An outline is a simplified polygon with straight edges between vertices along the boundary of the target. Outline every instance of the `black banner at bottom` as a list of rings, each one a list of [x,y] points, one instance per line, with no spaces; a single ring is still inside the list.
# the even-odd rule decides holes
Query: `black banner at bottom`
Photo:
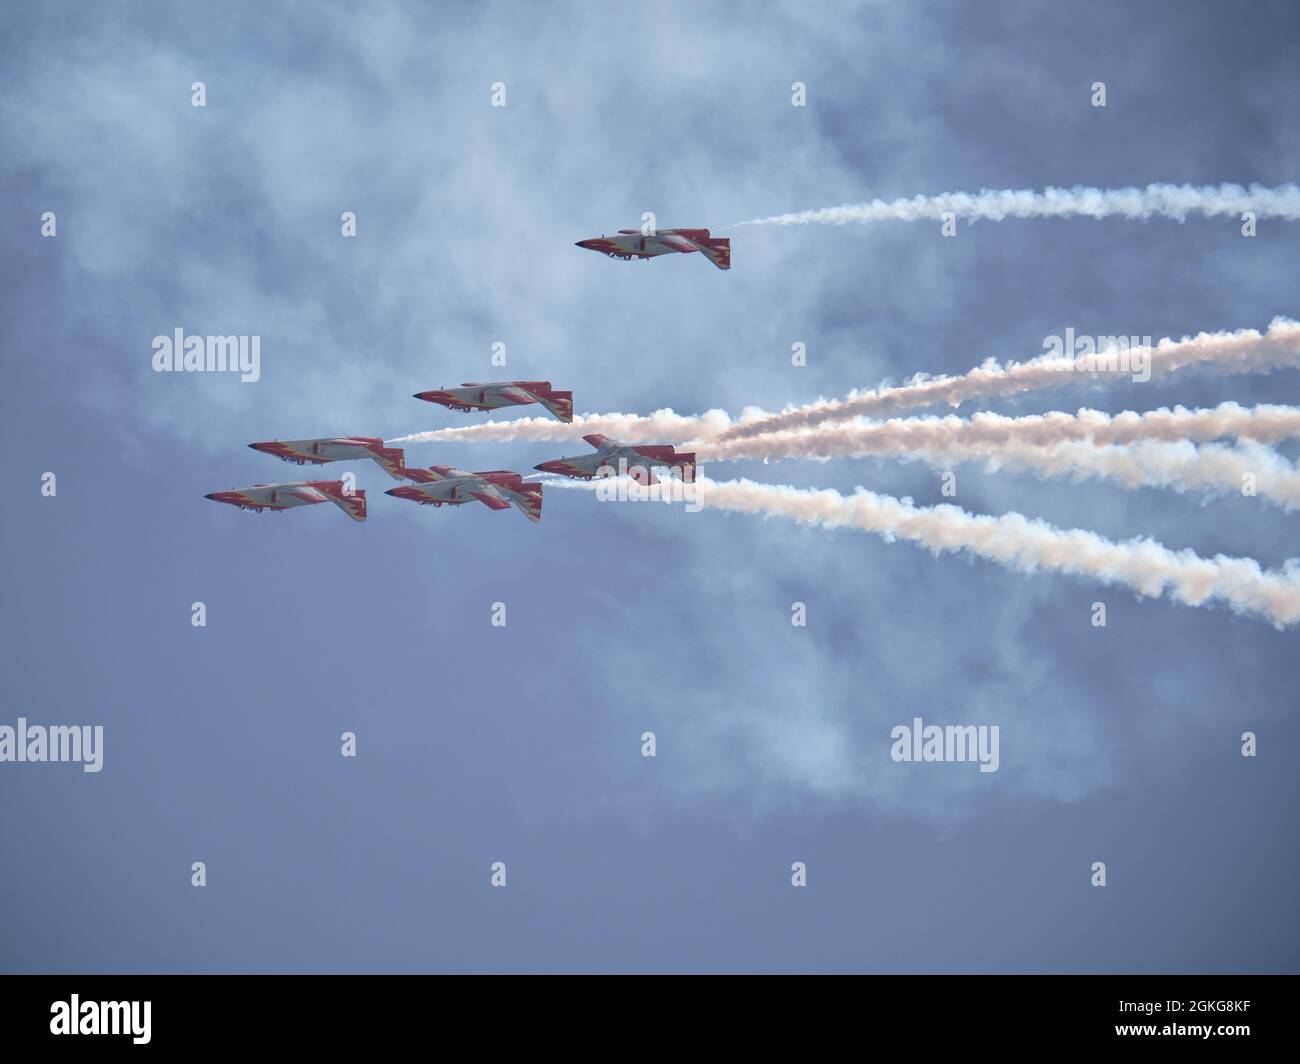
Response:
[[[120,1047],[131,1051],[294,1047],[339,1051],[457,1043],[469,1052],[525,1046],[532,1051],[558,1045],[619,1053],[659,1045],[660,1050],[761,1047],[766,1051],[816,1048],[832,1037],[843,1044],[982,1049],[1120,1046],[1180,1053],[1205,1047],[1219,1053],[1286,1050],[1295,1042],[1297,978],[1289,976],[612,976],[13,975],[0,977],[0,1046],[41,1050],[71,1046],[91,1050]]]

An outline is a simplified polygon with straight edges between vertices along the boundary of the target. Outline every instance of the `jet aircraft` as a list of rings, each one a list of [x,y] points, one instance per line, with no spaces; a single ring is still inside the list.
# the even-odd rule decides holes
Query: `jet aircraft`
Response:
[[[627,445],[602,434],[589,434],[582,438],[597,450],[592,454],[562,458],[541,463],[535,469],[576,479],[592,479],[597,476],[611,476],[625,473],[638,483],[647,486],[658,483],[654,467],[666,468],[677,473],[684,482],[691,483],[695,480],[696,458],[695,453],[677,453],[672,445]]]
[[[309,481],[274,484],[260,484],[249,488],[209,493],[204,498],[258,512],[264,510],[281,511],[300,506],[331,502],[338,506],[354,520],[364,522],[367,517],[365,490],[346,491],[344,481]]]
[[[383,439],[355,436],[290,441],[271,441],[248,444],[249,448],[301,465],[309,463],[319,464],[360,459],[372,459],[393,479],[404,479],[405,464],[403,449],[385,447]]]
[[[713,238],[708,229],[666,229],[647,234],[639,230],[619,230],[617,235],[577,241],[576,246],[600,252],[611,257],[626,260],[640,259],[644,260],[670,253],[689,253],[700,252],[720,270],[729,270],[731,266],[730,238]]]
[[[415,398],[442,405],[454,410],[493,410],[505,407],[538,403],[559,420],[570,423],[573,418],[572,391],[554,391],[549,381],[511,381],[490,383],[464,383],[459,388],[430,390],[414,394]]]
[[[544,486],[537,482],[526,482],[521,474],[506,470],[467,472],[443,464],[425,469],[406,469],[405,476],[414,483],[389,489],[386,494],[428,505],[462,505],[476,500],[495,510],[508,509],[512,504],[533,522],[540,521]]]

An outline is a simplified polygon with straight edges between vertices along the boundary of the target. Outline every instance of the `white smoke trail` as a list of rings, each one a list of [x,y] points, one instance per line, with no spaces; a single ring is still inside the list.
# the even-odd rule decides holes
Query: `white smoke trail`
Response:
[[[1143,438],[1142,431],[1173,432],[1181,426],[1220,435],[1230,428],[1270,436],[1300,433],[1300,408],[1266,408],[1291,414],[1252,419],[1252,411],[1225,403],[1218,411],[1159,412],[1148,422],[1143,415],[1121,415],[1118,419],[1093,411],[1080,411],[1096,419],[1057,414],[1020,419],[980,414],[968,421],[956,418],[896,419],[881,423],[823,425],[810,430],[693,444],[700,461],[801,458],[873,457],[921,460],[939,470],[970,462],[981,462],[990,470],[1010,469],[1050,477],[1113,479],[1129,489],[1143,486],[1219,494],[1240,491],[1249,483],[1255,493],[1290,510],[1300,507],[1300,475],[1295,466],[1270,448],[1250,441],[1231,447],[1210,444],[1199,447],[1187,440]],[[1098,432],[1097,438],[1080,437],[1089,427]],[[1097,439],[1119,438],[1118,444]]]
[[[1246,408],[1232,401],[1211,408],[1190,409],[1180,406],[1144,412],[1125,411],[1114,415],[1083,407],[1073,414],[1058,411],[1015,417],[980,411],[965,419],[953,415],[895,418],[884,421],[859,420],[820,426],[810,430],[788,430],[723,440],[702,437],[688,445],[713,460],[795,457],[821,458],[857,454],[857,446],[900,448],[914,451],[958,445],[1019,443],[1046,447],[1069,440],[1090,440],[1098,444],[1124,444],[1147,440],[1203,442],[1228,437],[1270,444],[1300,437],[1300,407],[1266,404]]]
[[[433,430],[395,438],[387,443],[545,441],[576,439],[595,431],[632,443],[652,442],[671,443],[711,438],[732,439],[945,403],[955,408],[967,400],[1010,396],[1043,389],[1096,381],[1098,374],[1074,372],[1070,357],[1042,356],[1025,362],[1000,364],[991,359],[960,377],[930,377],[920,373],[902,385],[852,393],[845,400],[825,400],[775,413],[749,408],[737,422],[720,409],[689,417],[664,408],[649,415],[609,414],[578,415],[570,425],[546,418],[525,418]],[[1278,317],[1263,334],[1253,329],[1207,333],[1175,340],[1166,338],[1149,348],[1130,349],[1129,358],[1149,356],[1152,379],[1197,364],[1206,364],[1222,373],[1241,374],[1300,366],[1300,322]]]
[[[570,424],[543,417],[523,418],[447,428],[416,433],[386,441],[389,445],[429,442],[504,442],[516,440],[541,441],[575,440],[592,433],[601,433],[629,443],[683,440],[699,433],[715,436],[733,424],[729,415],[718,409],[695,416],[683,416],[665,408],[648,415],[610,414],[577,415]]]
[[[701,478],[695,483],[700,507],[790,518],[797,522],[832,528],[849,527],[919,544],[937,554],[964,551],[1019,572],[1049,571],[1082,576],[1130,588],[1142,597],[1167,597],[1193,607],[1220,601],[1241,614],[1262,617],[1280,629],[1300,621],[1300,561],[1291,559],[1280,570],[1263,570],[1255,559],[1217,555],[1206,559],[1189,550],[1174,551],[1146,537],[1116,543],[1081,528],[1065,530],[1016,513],[993,516],[971,514],[951,504],[917,508],[910,500],[881,495],[859,488],[849,497],[830,489],[810,490],[740,480],[721,482]],[[601,484],[569,482],[569,486],[600,491]]]
[[[965,444],[915,450],[876,446],[853,448],[850,457],[871,455],[923,461],[940,471],[963,463],[980,462],[990,471],[1008,470],[1030,472],[1042,477],[1070,477],[1075,480],[1100,479],[1115,481],[1127,488],[1150,487],[1215,494],[1238,493],[1249,483],[1254,493],[1291,511],[1300,508],[1300,474],[1292,464],[1271,449],[1255,444],[1242,444],[1237,447],[1145,440],[1123,445],[1098,445],[1089,440],[1063,442],[1043,447],[1029,444]],[[754,443],[769,441],[770,437],[756,437]]]
[[[942,221],[947,213],[971,223],[978,220],[999,221],[1009,218],[1123,218],[1131,220],[1145,220],[1157,217],[1183,221],[1191,214],[1209,217],[1238,216],[1249,210],[1258,218],[1300,221],[1300,188],[1290,183],[1272,189],[1253,184],[1247,188],[1234,184],[1207,186],[1152,184],[1142,188],[1103,189],[1080,186],[1065,189],[1049,187],[1043,190],[981,190],[978,194],[955,192],[887,201],[880,200],[784,214],[742,222],[737,225],[791,225],[865,223],[884,221]]]
[[[946,403],[955,408],[967,400],[1007,396],[1096,379],[1097,374],[1075,372],[1072,357],[1043,355],[1022,363],[999,364],[991,360],[959,377],[929,377],[919,374],[900,386],[853,393],[845,400],[821,401],[770,415],[752,414],[719,434],[723,438],[742,437],[924,406]],[[1268,372],[1279,368],[1300,366],[1300,322],[1280,317],[1274,319],[1265,333],[1250,329],[1204,333],[1176,340],[1165,338],[1151,346],[1129,349],[1129,360],[1149,358],[1151,379],[1197,364],[1207,364],[1220,371],[1233,374]]]
[[[1270,449],[1256,444],[1243,444],[1236,447],[1145,440],[1132,444],[1099,446],[1089,441],[1069,441],[1046,448],[990,446],[984,454],[966,456],[961,447],[945,452],[925,453],[923,459],[941,469],[960,461],[982,460],[988,470],[1010,469],[1028,471],[1046,477],[1069,476],[1076,480],[1095,478],[1117,481],[1129,489],[1145,486],[1172,489],[1180,493],[1191,491],[1221,494],[1242,492],[1249,483],[1252,492],[1281,506],[1288,512],[1300,507],[1300,474],[1291,463]]]

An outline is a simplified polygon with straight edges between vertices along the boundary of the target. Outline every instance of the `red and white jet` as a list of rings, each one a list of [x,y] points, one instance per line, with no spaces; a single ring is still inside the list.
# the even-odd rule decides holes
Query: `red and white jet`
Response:
[[[209,493],[204,498],[258,512],[264,510],[281,511],[300,506],[331,502],[338,506],[354,520],[361,522],[367,519],[367,509],[364,489],[346,493],[344,483],[340,481],[310,481],[275,484],[259,484],[250,488]]]
[[[576,242],[576,246],[600,252],[614,258],[627,260],[651,258],[670,253],[687,253],[700,252],[720,270],[729,270],[731,266],[730,238],[713,238],[708,229],[666,229],[647,234],[639,230],[621,230],[613,237],[603,236]]]
[[[543,488],[542,483],[525,481],[521,474],[506,470],[469,472],[438,464],[427,469],[406,469],[406,477],[416,483],[390,489],[385,494],[427,505],[462,505],[476,500],[495,510],[508,509],[512,504],[518,508],[533,522],[541,519]]]
[[[320,464],[361,459],[372,459],[394,479],[404,479],[405,467],[403,449],[384,447],[384,440],[377,438],[350,436],[294,441],[271,441],[248,444],[249,448],[301,465],[309,463]]]
[[[696,469],[696,455],[692,453],[677,453],[672,445],[625,445],[605,435],[591,434],[583,436],[584,440],[597,449],[593,454],[561,458],[541,463],[534,468],[540,471],[557,474],[576,479],[590,480],[598,476],[628,475],[638,483],[648,487],[658,482],[653,468],[662,467],[674,473],[687,483],[694,482]]]
[[[453,410],[493,410],[505,407],[538,403],[562,422],[571,422],[573,418],[572,391],[554,391],[549,381],[511,381],[490,383],[464,383],[459,388],[433,390],[415,393],[415,398],[445,406]]]

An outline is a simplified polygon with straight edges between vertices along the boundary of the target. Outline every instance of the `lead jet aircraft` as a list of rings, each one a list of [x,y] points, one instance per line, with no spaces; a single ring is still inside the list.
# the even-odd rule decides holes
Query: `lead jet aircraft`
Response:
[[[621,230],[613,237],[603,236],[576,242],[576,246],[600,252],[614,258],[626,260],[641,259],[645,260],[669,253],[687,253],[700,252],[720,270],[729,270],[731,266],[729,238],[712,238],[708,229],[665,229],[648,235],[639,230]]]
[[[204,498],[258,512],[264,510],[281,511],[300,506],[331,502],[338,506],[354,520],[364,522],[367,517],[365,490],[357,490],[346,494],[343,481],[310,481],[275,484],[260,484],[249,488],[209,493]]]
[[[597,450],[593,454],[562,458],[541,463],[535,469],[576,479],[590,480],[597,476],[630,475],[637,483],[648,486],[658,482],[653,468],[663,467],[675,472],[686,484],[695,480],[696,457],[695,453],[677,453],[672,445],[625,445],[605,435],[589,434],[582,438]]]
[[[425,469],[406,469],[405,476],[416,483],[390,489],[385,494],[427,505],[462,505],[476,500],[495,510],[507,509],[513,504],[532,521],[540,521],[544,486],[537,482],[527,482],[519,472],[501,471],[465,472],[443,464]]]
[[[573,418],[572,391],[554,391],[549,381],[512,381],[489,383],[464,383],[459,388],[433,390],[415,393],[415,398],[445,406],[453,410],[492,410],[510,406],[538,403],[559,420],[570,423]]]
[[[318,464],[361,459],[372,459],[394,479],[404,479],[405,464],[403,449],[385,447],[383,439],[355,436],[289,441],[271,441],[248,444],[249,448],[301,465],[309,463]]]

